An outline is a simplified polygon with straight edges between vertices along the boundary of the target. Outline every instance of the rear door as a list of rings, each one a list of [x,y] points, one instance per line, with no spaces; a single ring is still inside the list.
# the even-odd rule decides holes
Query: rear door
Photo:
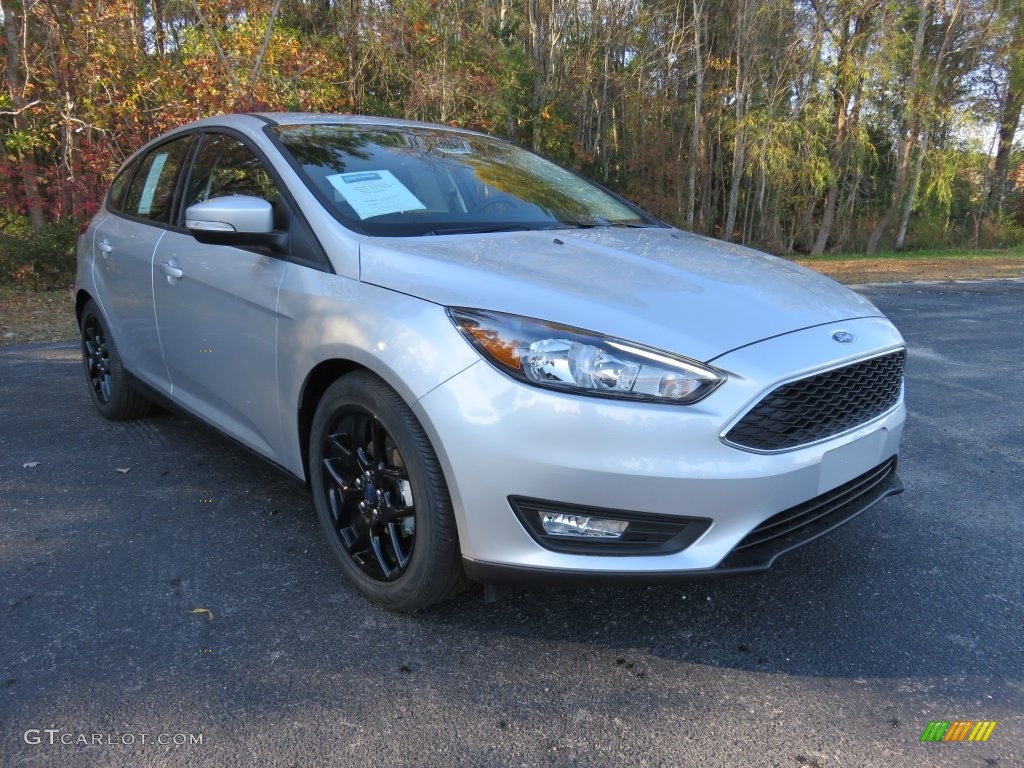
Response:
[[[174,206],[179,176],[193,137],[186,135],[161,144],[149,151],[128,170],[135,170],[131,178],[124,180],[125,187],[107,200],[109,213],[97,226],[93,240],[94,256],[94,274],[99,302],[109,324],[125,367],[135,375],[163,391],[169,391],[169,379],[161,354],[154,311],[152,281],[152,260],[158,244],[167,230]]]
[[[152,268],[157,324],[172,387],[172,397],[197,415],[253,449],[275,460],[280,458],[281,431],[276,370],[277,308],[279,287],[290,264],[265,249],[200,244],[186,231],[180,228],[169,232],[158,244]],[[282,207],[279,190],[263,161],[240,139],[229,134],[205,133],[198,148],[184,189],[182,209],[203,200],[234,194],[254,195]]]

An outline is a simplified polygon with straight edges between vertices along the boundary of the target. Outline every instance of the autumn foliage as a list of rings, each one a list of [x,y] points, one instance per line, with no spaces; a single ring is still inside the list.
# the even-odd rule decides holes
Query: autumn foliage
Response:
[[[581,170],[675,224],[783,254],[861,248],[1007,244],[1024,233],[1019,150],[1014,147],[1024,95],[1024,6],[1001,0],[414,0],[0,0],[7,85],[0,93],[0,259],[6,241],[91,216],[114,169],[138,147],[162,131],[206,115],[232,111],[283,110],[350,112],[405,117],[474,128],[506,137]]]

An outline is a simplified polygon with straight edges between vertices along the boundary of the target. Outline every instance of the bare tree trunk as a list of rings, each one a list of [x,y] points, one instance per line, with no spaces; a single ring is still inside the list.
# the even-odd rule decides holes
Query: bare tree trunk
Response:
[[[694,45],[695,79],[693,121],[691,128],[689,161],[686,223],[688,229],[694,229],[696,198],[696,176],[700,146],[701,128],[703,118],[702,107],[704,72],[704,64],[702,52],[702,32],[706,22],[703,4],[700,0],[693,0],[694,20]]]
[[[832,179],[827,190],[820,224],[810,254],[817,255],[823,253],[827,245],[835,219],[840,187],[847,168],[850,136],[854,133],[859,116],[864,78],[862,61],[867,49],[870,35],[871,17],[877,3],[866,3],[857,17],[845,17],[839,21],[843,26],[843,40],[838,53],[836,83],[834,90],[835,126],[830,157]],[[854,28],[851,34],[849,29],[851,22]]]
[[[241,94],[245,92],[243,85],[239,80],[218,39],[215,31],[203,14],[195,0],[191,0],[192,7],[197,17],[207,33],[213,45],[226,76],[230,79],[233,86],[237,89],[237,93]]]
[[[910,180],[908,193],[905,198],[902,210],[896,240],[896,251],[904,249],[909,222],[913,208],[922,173],[925,152],[921,151],[917,156],[914,168]]]
[[[823,253],[827,245],[835,219],[837,201],[839,190],[839,180],[837,179],[830,183],[826,193],[822,216],[814,243],[810,255],[819,255]]]
[[[19,15],[20,5],[16,6],[11,0],[0,0],[0,8],[3,12],[6,41],[6,60],[7,85],[13,107],[12,114],[12,122],[15,130],[20,131],[29,127],[24,112],[32,106],[26,97],[25,89],[27,73],[22,66],[22,49],[19,32],[26,31],[28,17]],[[46,224],[42,198],[39,191],[35,162],[31,154],[20,150],[18,156],[23,189],[31,223],[34,229],[40,229]]]
[[[1015,135],[1019,126],[1024,105],[1024,6],[1019,6],[1013,35],[1011,40],[1006,91],[1001,104],[998,143],[992,183],[988,203],[988,210],[997,213],[1002,206],[1009,170]]]
[[[729,193],[725,226],[722,238],[732,241],[738,202],[739,187],[742,181],[746,147],[745,140],[745,134],[742,128],[738,128],[735,138],[735,147]]]
[[[361,86],[359,68],[360,43],[359,36],[359,29],[361,22],[362,0],[350,0],[349,7],[348,29],[346,35],[348,91],[349,109],[353,112],[358,112],[361,99]]]
[[[281,0],[275,0],[268,20],[263,42],[253,66],[249,74],[248,83],[250,87],[257,82],[264,59],[271,42],[276,19],[280,10]]]
[[[900,148],[896,182],[889,205],[870,233],[866,248],[868,255],[876,252],[880,239],[891,224],[893,219],[904,207],[904,202],[913,152],[921,130],[921,100],[918,92],[920,76],[920,66],[926,29],[930,14],[931,0],[920,0],[919,20],[915,37],[910,73],[904,101],[903,129]]]
[[[156,52],[157,56],[162,57],[168,53],[167,38],[165,26],[165,18],[164,7],[166,0],[151,0],[151,10],[154,28],[154,39]]]
[[[955,0],[945,20],[945,28],[942,41],[937,52],[925,95],[925,102],[930,110],[937,103],[939,79],[943,71],[946,56],[962,18],[963,0]],[[877,224],[868,241],[867,250],[869,254],[875,253],[880,238],[891,222],[893,217],[902,204],[904,209],[912,210],[916,198],[917,184],[909,184],[908,179],[904,177],[903,188],[895,191],[892,204],[881,221]],[[927,152],[930,136],[926,126],[922,131],[918,151],[921,156]],[[915,112],[919,115],[923,112],[920,108]],[[903,201],[903,195],[908,196],[909,200]],[[929,0],[922,0],[923,4]],[[896,247],[902,247],[901,243]]]
[[[545,105],[545,97],[544,86],[546,69],[544,59],[545,48],[543,44],[544,32],[544,25],[540,5],[540,0],[527,0],[527,11],[529,31],[529,50],[533,65],[532,92],[532,109],[534,126],[532,136],[531,146],[534,151],[540,151],[542,142],[541,118],[540,114]]]
[[[1009,92],[1005,101],[1002,112],[992,187],[989,198],[989,211],[998,212],[1002,206],[1009,172],[1011,155],[1013,148],[1013,140],[1020,124],[1022,109],[1024,105],[1024,87],[1013,92]]]
[[[740,184],[742,180],[746,147],[744,122],[749,94],[749,87],[747,77],[747,63],[745,49],[749,42],[749,3],[745,0],[737,10],[735,47],[736,65],[735,88],[735,128],[733,162],[723,239],[733,240]]]

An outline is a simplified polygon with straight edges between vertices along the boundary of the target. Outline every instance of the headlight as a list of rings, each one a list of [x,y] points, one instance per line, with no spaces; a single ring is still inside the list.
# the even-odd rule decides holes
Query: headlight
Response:
[[[636,400],[686,404],[701,400],[726,380],[724,373],[708,366],[652,348],[574,328],[498,312],[457,308],[449,308],[448,312],[456,326],[473,346],[491,363],[504,372],[518,379],[538,386],[584,394]]]

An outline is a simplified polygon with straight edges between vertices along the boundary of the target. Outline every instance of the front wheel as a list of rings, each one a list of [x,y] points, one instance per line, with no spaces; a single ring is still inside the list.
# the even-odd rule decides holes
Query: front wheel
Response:
[[[311,483],[316,511],[332,552],[349,579],[366,597],[394,611],[411,611],[442,601],[464,588],[466,580],[462,567],[452,506],[441,468],[422,426],[400,396],[379,379],[365,372],[346,375],[329,387],[318,405],[311,431],[309,458]]]

